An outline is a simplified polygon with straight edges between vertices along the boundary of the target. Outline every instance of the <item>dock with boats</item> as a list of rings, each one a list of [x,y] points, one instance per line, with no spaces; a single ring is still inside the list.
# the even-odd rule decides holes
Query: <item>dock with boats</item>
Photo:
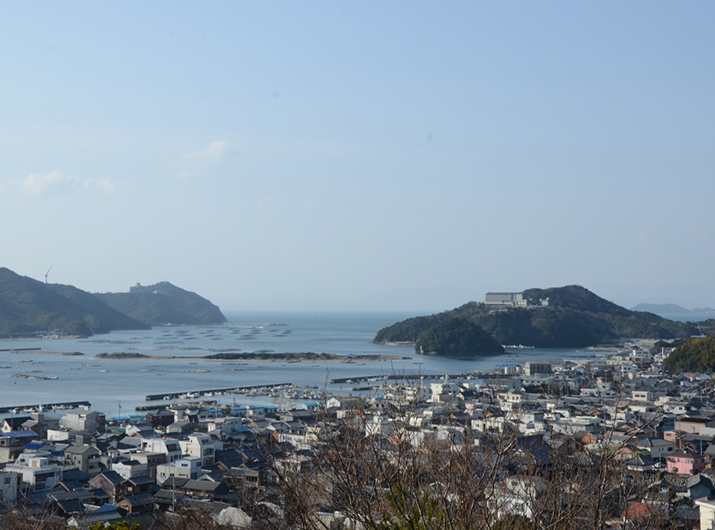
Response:
[[[49,410],[57,410],[74,409],[82,407],[91,407],[91,403],[88,401],[76,401],[72,402],[51,403],[45,404],[24,405],[0,407],[0,414],[4,414],[11,413],[15,414],[20,413],[24,413],[41,412]]]

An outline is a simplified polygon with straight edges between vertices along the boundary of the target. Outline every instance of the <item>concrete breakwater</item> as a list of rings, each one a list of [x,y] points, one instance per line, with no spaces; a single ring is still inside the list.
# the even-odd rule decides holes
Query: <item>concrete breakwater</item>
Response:
[[[243,393],[249,391],[259,392],[264,390],[268,391],[280,388],[289,388],[293,385],[290,383],[277,383],[275,384],[268,384],[247,386],[201,390],[147,395],[145,398],[148,401],[167,400],[217,396],[225,394]]]
[[[435,375],[415,374],[396,374],[352,377],[336,378],[330,380],[330,384],[341,384],[345,383],[349,384],[356,383],[394,381],[428,380],[433,381],[444,379],[459,380],[473,379],[476,377],[480,377],[485,374],[467,373],[460,374]]]

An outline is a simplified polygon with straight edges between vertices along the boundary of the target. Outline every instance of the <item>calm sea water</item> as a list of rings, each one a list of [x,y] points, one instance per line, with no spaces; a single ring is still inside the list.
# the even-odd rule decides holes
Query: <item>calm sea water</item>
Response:
[[[264,384],[287,383],[303,386],[316,386],[336,392],[351,392],[353,384],[335,385],[327,383],[330,379],[395,374],[445,375],[492,369],[502,363],[523,363],[529,360],[554,360],[566,357],[585,357],[587,353],[574,350],[519,350],[503,356],[467,360],[416,355],[412,348],[377,345],[370,342],[380,328],[414,315],[390,312],[243,312],[226,312],[229,322],[223,325],[158,327],[148,331],[120,331],[84,339],[42,340],[0,340],[0,349],[40,347],[44,352],[82,352],[82,356],[43,355],[29,352],[19,353],[0,352],[0,406],[22,407],[26,405],[89,400],[94,408],[112,416],[133,411],[136,406],[150,404],[144,399],[147,394],[173,393]],[[333,353],[343,355],[396,355],[408,358],[390,361],[320,362],[285,363],[281,362],[222,362],[181,359],[102,360],[95,357],[99,353],[131,352],[168,357],[202,356],[222,350],[252,352],[256,351]],[[224,404],[269,404],[273,401],[267,397],[221,396]],[[58,378],[54,380],[17,379],[18,375]]]
[[[715,318],[715,313],[692,313],[678,313],[662,314],[663,317],[672,320],[683,322],[702,322],[702,321]]]

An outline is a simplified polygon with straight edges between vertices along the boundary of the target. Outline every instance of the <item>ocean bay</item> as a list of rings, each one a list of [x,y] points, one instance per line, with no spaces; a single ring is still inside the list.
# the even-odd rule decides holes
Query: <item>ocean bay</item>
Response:
[[[0,407],[20,407],[28,405],[90,400],[93,409],[105,412],[110,416],[132,412],[138,406],[167,404],[167,401],[146,402],[145,395],[288,383],[301,387],[314,387],[337,393],[350,393],[354,384],[329,384],[332,379],[354,379],[367,376],[414,375],[436,376],[490,370],[502,363],[523,363],[529,360],[553,360],[589,356],[589,351],[543,349],[510,350],[506,355],[473,359],[460,359],[417,355],[412,348],[380,345],[369,342],[380,328],[413,315],[393,312],[242,312],[226,312],[229,323],[212,326],[178,326],[156,327],[149,331],[120,331],[79,339],[42,339],[0,340],[0,350],[38,348],[42,351],[0,352]],[[243,352],[292,353],[314,352],[349,356],[364,355],[401,357],[387,361],[358,359],[342,361],[305,360],[300,362],[272,361],[212,361],[195,359],[215,352]],[[264,405],[278,402],[275,397],[235,395],[214,396],[221,404]],[[102,353],[130,353],[162,358],[101,359],[96,356]],[[79,351],[82,355],[60,355]]]

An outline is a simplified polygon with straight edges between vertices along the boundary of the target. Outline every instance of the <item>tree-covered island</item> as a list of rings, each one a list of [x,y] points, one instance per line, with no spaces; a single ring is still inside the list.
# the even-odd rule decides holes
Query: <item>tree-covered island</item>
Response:
[[[519,345],[550,348],[579,348],[613,342],[626,338],[642,338],[669,339],[686,338],[699,333],[697,325],[669,320],[651,313],[629,310],[602,298],[581,286],[572,285],[564,287],[545,289],[531,289],[518,293],[521,305],[498,304],[479,302],[470,302],[452,310],[426,316],[413,317],[379,330],[373,341],[384,344],[420,344],[420,351],[450,351],[454,348],[461,349],[458,337],[456,345],[451,345],[452,339],[447,339],[446,328],[438,328],[438,333],[429,331],[437,326],[444,325],[455,319],[466,320],[480,327],[500,345]],[[435,348],[435,333],[439,336],[440,348]],[[464,326],[457,323],[451,323],[454,327]]]

